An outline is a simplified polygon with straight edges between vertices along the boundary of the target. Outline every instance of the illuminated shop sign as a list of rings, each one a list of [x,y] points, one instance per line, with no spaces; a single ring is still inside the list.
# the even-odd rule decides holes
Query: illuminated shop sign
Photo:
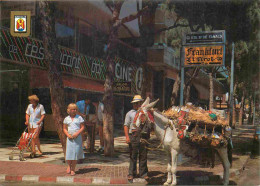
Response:
[[[188,66],[205,65],[223,65],[224,61],[224,46],[220,45],[222,46],[189,46],[185,47],[185,53],[184,62],[184,66]]]
[[[1,39],[0,46],[1,47],[0,56],[1,57],[23,63],[39,66],[43,68],[47,68],[47,63],[45,59],[44,52],[43,42],[29,37],[13,37],[7,29],[1,29],[1,33],[0,35]],[[63,47],[59,46],[58,48],[60,53],[59,60],[61,67],[62,71],[83,76],[94,79],[99,80],[105,80],[105,76],[107,68],[107,65],[105,61],[101,59],[87,56],[79,53],[73,50]],[[133,64],[121,59],[116,57],[114,61],[115,65],[115,73],[114,80],[117,82],[132,82],[132,94],[136,93],[136,78],[137,66]]]

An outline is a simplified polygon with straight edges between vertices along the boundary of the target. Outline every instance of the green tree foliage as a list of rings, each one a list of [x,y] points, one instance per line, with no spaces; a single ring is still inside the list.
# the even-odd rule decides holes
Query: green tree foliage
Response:
[[[189,25],[189,27],[178,27],[168,32],[168,45],[172,46],[175,50],[181,46],[181,38],[183,34],[192,31],[221,30],[225,30],[227,40],[226,47],[226,66],[230,66],[231,56],[231,43],[235,41],[235,53],[236,73],[238,80],[243,81],[245,76],[249,77],[258,72],[259,54],[259,41],[260,35],[259,31],[260,3],[256,0],[250,0],[246,1],[242,0],[234,0],[226,1],[228,0],[208,1],[174,1],[168,0],[167,5],[168,11],[175,11],[175,20],[176,20],[183,24]],[[250,71],[251,75],[247,76]]]
[[[244,95],[248,98],[252,96],[257,90],[255,89],[257,82],[255,80],[259,75],[259,45],[260,33],[259,29],[260,25],[260,0],[228,0],[206,1],[191,1],[185,0],[181,1],[167,0],[165,5],[170,13],[174,15],[173,19],[181,25],[183,25],[168,31],[168,45],[173,47],[176,52],[176,56],[179,56],[179,53],[181,45],[181,39],[184,33],[211,30],[226,30],[226,57],[225,66],[230,69],[232,48],[230,43],[235,42],[235,71],[234,78],[237,85],[237,91],[235,96],[240,100],[242,99],[242,95]],[[242,94],[244,90],[246,94]]]

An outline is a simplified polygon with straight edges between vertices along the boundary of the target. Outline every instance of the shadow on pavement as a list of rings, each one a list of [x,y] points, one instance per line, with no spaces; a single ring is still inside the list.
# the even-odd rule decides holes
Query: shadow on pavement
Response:
[[[92,172],[98,171],[101,169],[97,168],[81,168],[77,170],[76,173],[77,174],[84,174]]]
[[[203,181],[195,180],[195,177],[199,176],[203,177],[204,176],[213,176],[213,174],[212,172],[202,171],[177,171],[176,175],[177,177],[177,184],[180,185],[211,185],[212,183],[217,185],[221,185],[222,184],[222,180],[217,176],[215,176],[214,180],[207,180]],[[164,173],[160,171],[150,171],[148,175],[149,175],[150,179],[148,181],[148,185],[163,185],[164,181],[165,183],[167,179],[167,173]],[[234,182],[230,182],[231,185],[236,185],[236,183]]]

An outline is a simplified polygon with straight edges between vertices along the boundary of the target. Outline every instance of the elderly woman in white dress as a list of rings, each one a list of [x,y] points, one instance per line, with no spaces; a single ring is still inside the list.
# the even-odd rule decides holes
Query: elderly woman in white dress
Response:
[[[67,173],[72,175],[73,177],[75,174],[75,170],[77,162],[77,160],[82,159],[84,159],[84,155],[82,145],[82,138],[81,134],[84,130],[84,121],[82,117],[76,114],[77,112],[77,108],[76,104],[72,103],[68,105],[67,111],[69,115],[64,119],[63,126],[63,130],[66,136],[67,136],[66,155],[66,160],[68,164],[67,171]]]

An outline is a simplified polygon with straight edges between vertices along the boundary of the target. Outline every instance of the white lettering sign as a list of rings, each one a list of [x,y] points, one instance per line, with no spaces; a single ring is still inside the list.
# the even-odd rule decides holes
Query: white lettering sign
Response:
[[[127,81],[131,82],[132,80],[131,75],[132,77],[132,68],[130,67],[125,66],[120,64],[121,63],[116,63],[115,68],[115,74],[116,78],[126,81]]]
[[[92,73],[96,73],[96,74],[100,75],[102,70],[103,64],[99,62],[94,60],[92,63],[91,67],[91,71]]]
[[[143,69],[140,67],[139,67],[136,72],[136,78],[135,76],[136,86],[136,90],[138,94],[141,94],[142,88],[143,74]]]
[[[44,59],[44,48],[42,47],[39,48],[39,47],[33,44],[27,43],[25,52],[25,56],[35,58],[40,60]]]
[[[9,45],[9,52],[12,53],[17,53],[17,46],[13,45]]]
[[[73,67],[74,65],[74,68],[79,69],[80,67],[80,60],[81,62],[80,56],[76,57],[77,56],[72,56],[65,53],[61,53],[60,58],[60,60],[61,64],[66,66]]]

